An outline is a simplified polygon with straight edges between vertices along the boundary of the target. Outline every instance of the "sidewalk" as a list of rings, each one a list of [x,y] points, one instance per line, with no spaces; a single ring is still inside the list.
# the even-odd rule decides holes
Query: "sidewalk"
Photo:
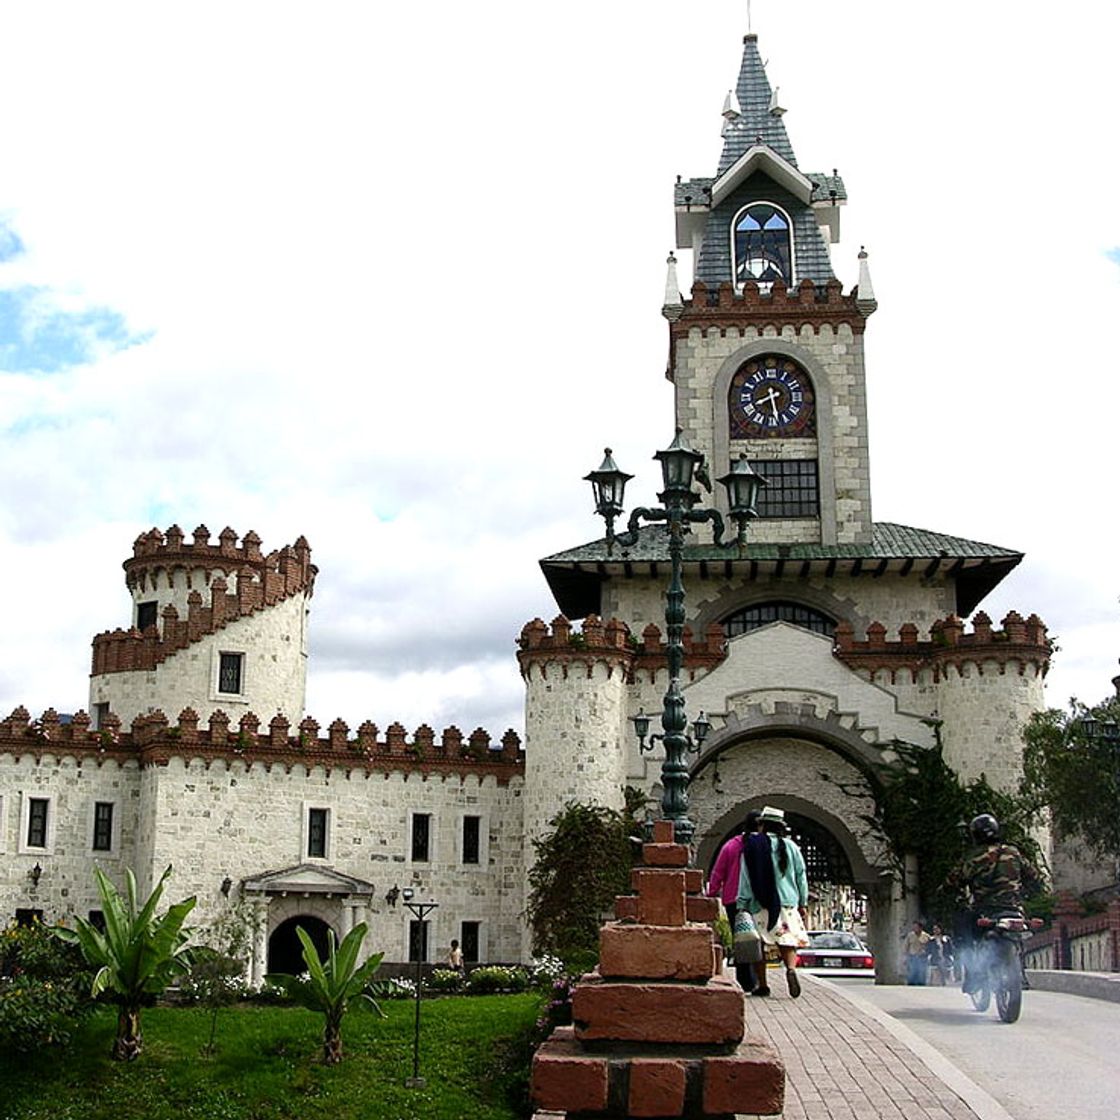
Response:
[[[908,1028],[828,982],[800,973],[803,995],[796,1002],[788,997],[782,970],[771,970],[772,995],[768,998],[747,997],[746,1033],[769,1041],[780,1053],[786,1065],[785,1108],[781,1120],[1011,1120],[1003,1107]]]

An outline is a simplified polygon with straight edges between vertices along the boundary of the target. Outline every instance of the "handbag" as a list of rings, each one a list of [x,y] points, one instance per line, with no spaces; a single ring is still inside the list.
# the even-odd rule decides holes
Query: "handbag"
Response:
[[[735,964],[752,964],[763,960],[762,940],[752,914],[749,909],[744,906],[737,909],[733,929],[733,956]]]
[[[733,958],[736,965],[753,964],[763,960],[763,947],[761,937],[749,906],[741,902],[737,905],[733,927]],[[744,882],[748,873],[744,856],[741,855],[739,868],[740,884]]]

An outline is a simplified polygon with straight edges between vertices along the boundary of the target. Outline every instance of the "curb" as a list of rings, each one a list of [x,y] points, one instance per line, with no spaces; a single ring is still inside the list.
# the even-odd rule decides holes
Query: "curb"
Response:
[[[911,1029],[845,987],[816,976],[806,976],[810,982],[822,984],[843,997],[865,1015],[874,1020],[911,1051],[938,1078],[969,1107],[980,1120],[1014,1120],[1010,1113],[994,1098],[948,1060],[934,1047],[921,1038]]]
[[[1100,973],[1059,970],[1028,969],[1027,974],[1030,985],[1034,990],[1049,991],[1120,1003],[1120,973]]]

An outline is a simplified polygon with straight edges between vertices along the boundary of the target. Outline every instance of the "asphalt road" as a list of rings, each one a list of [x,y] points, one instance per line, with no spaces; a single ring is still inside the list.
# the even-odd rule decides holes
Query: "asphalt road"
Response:
[[[977,1013],[958,988],[876,986],[871,980],[838,978],[829,981],[845,992],[876,1007],[918,1035],[994,1099],[1016,1120],[1112,1120],[1120,1115],[1120,1004],[1053,992],[1025,991],[1022,1014],[1017,1024],[1000,1023],[993,1004],[987,1013]]]

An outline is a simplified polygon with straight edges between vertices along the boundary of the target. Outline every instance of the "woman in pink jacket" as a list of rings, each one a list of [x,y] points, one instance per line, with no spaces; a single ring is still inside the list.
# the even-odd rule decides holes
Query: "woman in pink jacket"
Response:
[[[707,893],[710,897],[719,897],[722,901],[733,930],[739,887],[739,875],[745,835],[757,831],[759,826],[759,812],[751,810],[747,815],[739,833],[729,839],[720,850],[708,880]],[[750,992],[755,984],[754,972],[749,964],[736,964],[735,968],[737,980],[745,992]]]

